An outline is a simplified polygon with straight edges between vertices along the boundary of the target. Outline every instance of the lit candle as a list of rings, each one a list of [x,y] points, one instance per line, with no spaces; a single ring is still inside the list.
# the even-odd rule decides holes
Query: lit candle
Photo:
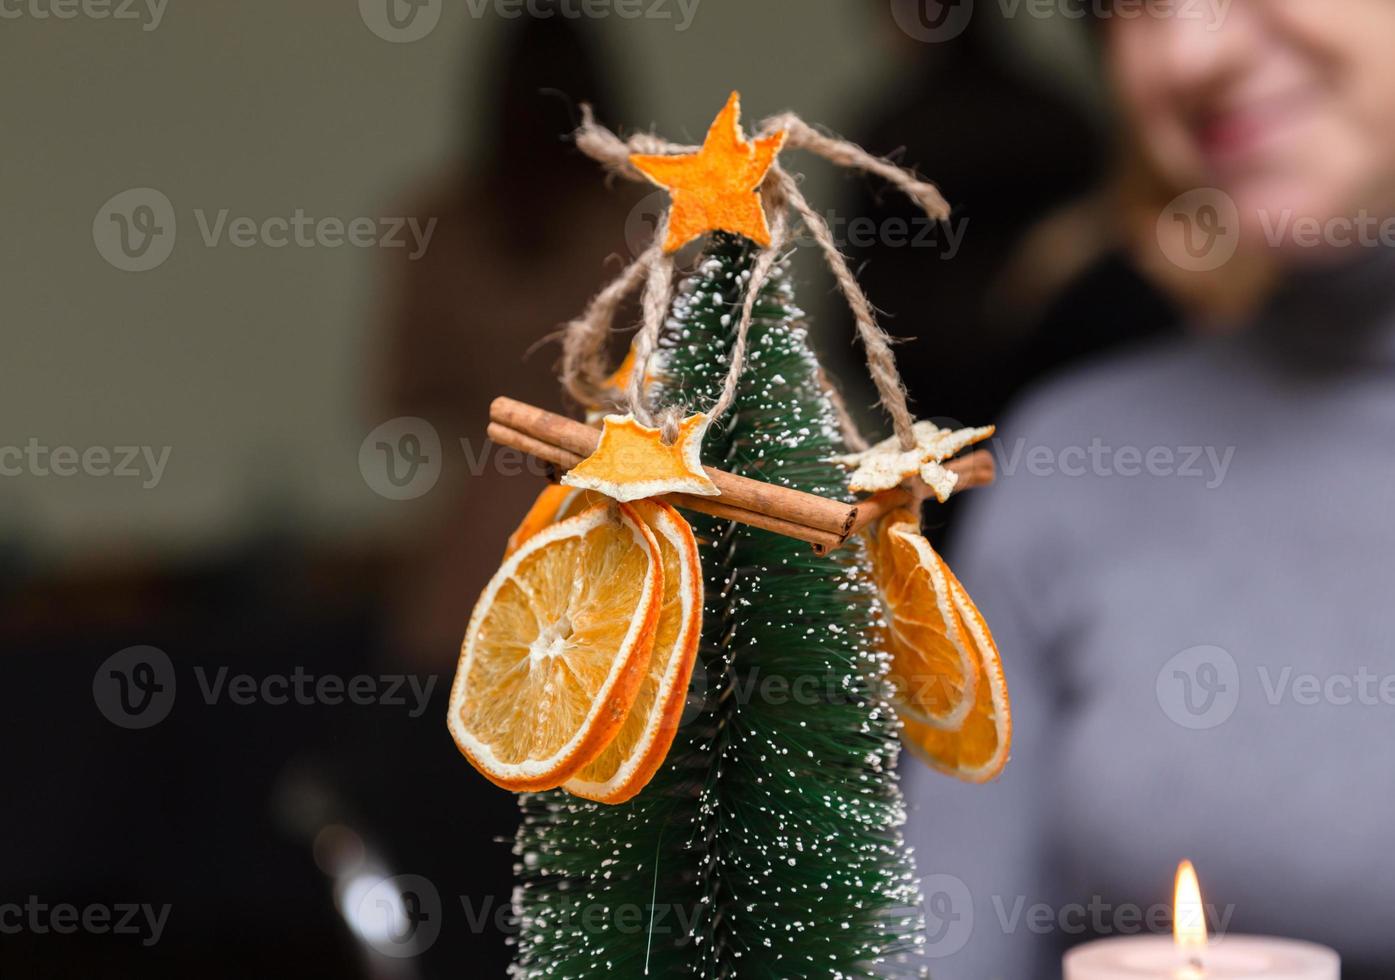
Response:
[[[1064,980],[1339,980],[1340,960],[1334,951],[1315,944],[1268,937],[1228,936],[1209,941],[1198,881],[1192,864],[1186,860],[1179,866],[1175,891],[1173,936],[1130,936],[1097,941],[1072,949],[1064,959]]]

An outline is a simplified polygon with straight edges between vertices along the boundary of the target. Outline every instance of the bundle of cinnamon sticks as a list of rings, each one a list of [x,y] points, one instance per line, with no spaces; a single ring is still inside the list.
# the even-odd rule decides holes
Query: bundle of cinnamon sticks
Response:
[[[711,467],[703,467],[720,492],[716,497],[674,493],[660,498],[674,506],[724,519],[734,520],[810,543],[821,556],[841,546],[854,534],[892,510],[919,502],[913,489],[901,488],[883,492],[854,505],[740,476]],[[601,432],[581,422],[505,397],[498,397],[491,403],[488,437],[496,443],[523,451],[553,466],[559,474],[572,468],[596,450]],[[944,464],[960,476],[955,491],[991,484],[996,470],[990,453],[980,450]]]

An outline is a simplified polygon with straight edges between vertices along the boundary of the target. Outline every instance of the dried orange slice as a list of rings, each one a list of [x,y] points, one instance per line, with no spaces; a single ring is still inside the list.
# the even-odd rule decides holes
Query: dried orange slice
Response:
[[[949,732],[925,725],[903,714],[903,741],[911,752],[934,768],[968,782],[981,783],[994,779],[1001,773],[1009,758],[1012,730],[1010,702],[998,650],[987,625],[979,611],[953,573],[940,560],[949,587],[951,599],[962,631],[969,639],[974,654],[975,692],[971,709],[959,731]]]
[[[554,523],[576,514],[603,501],[598,495],[561,485],[551,484],[543,489],[508,540],[505,552],[505,558],[510,555],[535,534]]]
[[[522,792],[557,787],[598,755],[622,726],[638,693],[653,646],[664,587],[658,545],[653,534],[630,506],[599,506],[536,533],[506,560],[485,589],[471,616],[449,702],[447,725],[460,750],[485,777],[505,788]]]
[[[672,492],[681,492],[700,495],[716,495],[720,492],[703,468],[700,459],[702,441],[711,421],[706,414],[698,413],[679,421],[673,443],[665,443],[661,428],[643,425],[631,414],[605,416],[597,449],[561,478],[564,485],[597,491],[611,498],[625,502]]]
[[[702,622],[703,584],[697,544],[690,526],[671,505],[640,500],[633,505],[652,530],[658,542],[663,571],[664,592],[652,656],[629,715],[613,739],[595,759],[562,785],[564,789],[578,796],[610,804],[625,802],[641,791],[661,765],[677,732],[698,647]]]
[[[965,721],[974,703],[976,677],[968,639],[953,607],[948,570],[919,531],[919,520],[914,511],[907,509],[890,513],[876,525],[869,542],[874,578],[886,613],[887,625],[884,640],[891,659],[887,677],[898,712],[925,726],[952,731]]]

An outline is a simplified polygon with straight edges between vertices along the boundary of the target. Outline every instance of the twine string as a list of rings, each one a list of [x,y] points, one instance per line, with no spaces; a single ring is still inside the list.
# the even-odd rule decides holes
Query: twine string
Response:
[[[671,302],[674,271],[674,260],[659,248],[652,248],[645,254],[650,256],[646,266],[642,302],[641,325],[633,341],[634,360],[626,392],[626,399],[635,418],[645,425],[654,426],[654,418],[649,407],[645,389],[645,381],[650,360],[656,347]],[[666,438],[672,438],[676,433],[677,409],[666,413],[664,424]],[[666,211],[661,217],[655,232],[655,242],[665,241],[668,229],[668,215]]]
[[[902,449],[914,448],[915,438],[905,385],[896,369],[891,337],[877,323],[875,313],[834,240],[827,221],[810,206],[793,177],[777,163],[770,169],[763,190],[771,217],[772,241],[757,257],[748,280],[728,373],[711,415],[714,420],[730,408],[741,375],[755,303],[789,238],[789,211],[793,211],[814,238],[852,312],[882,407],[889,413]],[[652,426],[654,418],[647,403],[644,379],[672,298],[674,261],[655,244],[597,295],[583,316],[567,324],[562,369],[564,387],[572,394],[594,404],[604,373],[604,343],[619,304],[643,282],[641,326],[634,340],[635,361],[625,397],[637,419]],[[758,129],[764,135],[786,131],[785,147],[808,150],[838,166],[877,175],[903,192],[933,220],[947,220],[951,209],[937,188],[892,161],[869,153],[854,143],[818,131],[791,112],[768,117]],[[581,105],[582,122],[574,137],[579,149],[613,175],[640,182],[648,179],[629,162],[632,154],[691,153],[696,147],[673,143],[651,134],[636,134],[625,140],[595,121],[590,105]],[[839,393],[824,379],[846,439],[853,446],[866,445]],[[664,413],[663,427],[672,431],[677,417],[676,407]],[[655,243],[667,237],[667,213],[656,228]]]
[[[604,405],[613,395],[603,386],[607,377],[606,342],[613,327],[615,317],[621,304],[644,283],[650,266],[661,250],[656,240],[638,259],[628,265],[593,298],[581,316],[569,322],[563,329],[562,343],[561,380],[568,394],[582,405]]]
[[[735,339],[729,353],[730,363],[722,391],[710,411],[710,419],[716,420],[724,414],[735,399],[741,374],[745,363],[748,337],[759,295],[770,275],[788,239],[788,221],[783,206],[773,210],[770,245],[760,251],[750,271]]]
[[[880,177],[897,188],[924,210],[928,217],[937,221],[947,220],[951,212],[951,207],[934,184],[920,179],[911,171],[886,158],[873,155],[855,143],[822,133],[802,120],[797,114],[787,112],[767,118],[760,124],[760,135],[770,135],[783,129],[787,133],[785,147],[807,150],[843,168],[858,170]]]
[[[916,443],[906,389],[896,367],[890,337],[877,323],[870,303],[861,289],[845,258],[838,249],[827,221],[813,209],[788,173],[781,169],[772,173],[781,186],[790,206],[799,216],[819,247],[852,312],[859,336],[865,347],[868,369],[879,394],[880,403],[891,416],[897,437],[903,449],[913,449]]]

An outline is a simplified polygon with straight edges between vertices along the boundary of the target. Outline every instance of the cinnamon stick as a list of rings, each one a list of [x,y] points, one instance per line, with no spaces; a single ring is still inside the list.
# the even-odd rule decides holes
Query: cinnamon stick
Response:
[[[807,542],[824,554],[840,545],[844,540],[842,536],[723,502],[721,498],[675,493],[657,498],[674,506],[710,515],[722,519],[733,520]],[[581,457],[562,448],[550,445],[495,421],[488,426],[487,435],[491,441],[523,451],[557,467],[559,474],[580,463]]]
[[[858,512],[849,536],[857,533],[892,511],[905,507],[918,507],[921,501],[932,494],[927,487],[924,493],[917,493],[903,486],[880,492],[860,502],[857,508]],[[986,450],[976,450],[968,455],[947,461],[944,467],[957,473],[959,478],[954,489],[956,494],[965,490],[990,485],[996,477],[996,465],[992,454]]]
[[[857,507],[800,491],[735,475],[712,467],[703,467],[719,491],[721,504],[824,532],[840,541],[850,533],[857,516]],[[490,419],[541,444],[553,446],[580,457],[588,456],[595,451],[600,439],[600,431],[578,421],[505,397],[498,397],[491,404]],[[556,460],[534,453],[551,462]]]
[[[733,520],[809,543],[819,555],[825,554],[837,548],[845,541],[844,537],[772,516],[722,503],[721,498],[675,493],[658,498],[678,507],[706,514],[720,519]]]
[[[847,539],[897,508],[917,505],[930,494],[903,487],[878,493],[853,506],[706,467],[704,468],[723,493],[716,497],[671,493],[660,498],[677,507],[758,527],[810,543],[818,555],[825,555],[842,545]],[[486,434],[494,442],[521,450],[555,467],[559,475],[579,464],[599,444],[600,432],[582,423],[501,396],[491,406],[491,420]],[[943,464],[960,476],[954,492],[992,484],[996,465],[990,452],[979,450]],[[807,522],[811,516],[824,522],[823,527]]]
[[[564,471],[569,470],[580,462],[582,457],[565,449],[550,444],[497,422],[490,422],[486,432],[487,438],[495,443],[518,449],[555,466]]]

